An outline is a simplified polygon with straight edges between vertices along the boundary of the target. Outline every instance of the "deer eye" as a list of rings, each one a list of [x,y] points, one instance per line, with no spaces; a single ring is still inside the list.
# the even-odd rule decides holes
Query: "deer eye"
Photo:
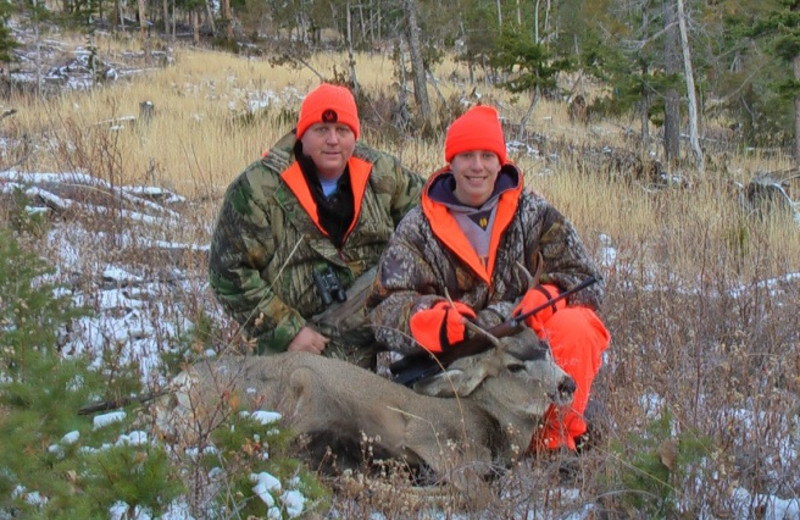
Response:
[[[512,373],[517,373],[525,370],[525,365],[520,363],[512,363],[514,364],[509,364],[507,368]]]

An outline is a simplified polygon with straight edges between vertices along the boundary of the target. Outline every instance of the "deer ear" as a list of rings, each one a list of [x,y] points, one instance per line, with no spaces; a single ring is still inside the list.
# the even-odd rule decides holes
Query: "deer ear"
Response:
[[[486,369],[473,369],[467,370],[455,369],[451,369],[425,380],[417,382],[413,387],[414,391],[424,395],[435,397],[468,397],[483,382],[487,375]]]

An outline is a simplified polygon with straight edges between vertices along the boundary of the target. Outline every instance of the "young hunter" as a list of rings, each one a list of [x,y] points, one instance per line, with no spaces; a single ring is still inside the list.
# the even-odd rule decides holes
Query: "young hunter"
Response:
[[[473,334],[465,329],[464,319],[472,320],[487,330],[526,310],[531,310],[592,276],[600,281],[529,317],[525,322],[542,338],[550,342],[555,361],[573,377],[578,387],[570,409],[550,409],[543,429],[531,442],[531,450],[576,449],[576,439],[586,432],[585,411],[592,383],[601,363],[601,353],[609,346],[610,336],[595,311],[603,296],[603,281],[572,224],[540,195],[523,187],[523,173],[507,159],[506,145],[496,109],[488,106],[474,107],[453,122],[446,133],[445,158],[449,164],[431,176],[423,190],[420,206],[409,212],[398,227],[380,261],[370,304],[376,339],[390,349],[408,355],[425,350],[437,355]],[[540,257],[542,262],[539,286],[528,289],[528,275],[517,263],[521,264],[532,274],[536,272]],[[452,306],[445,297],[446,292],[453,301]]]
[[[417,203],[424,179],[402,167],[398,159],[359,143],[360,124],[354,97],[347,88],[324,83],[304,97],[296,129],[283,137],[259,160],[248,166],[228,187],[213,233],[209,261],[210,285],[225,311],[238,321],[260,355],[287,351],[304,351],[343,358],[366,367],[374,362],[373,339],[362,302],[346,302],[348,288],[365,285],[367,295],[377,262],[399,220]],[[326,319],[317,319],[321,312],[339,307],[347,311]]]

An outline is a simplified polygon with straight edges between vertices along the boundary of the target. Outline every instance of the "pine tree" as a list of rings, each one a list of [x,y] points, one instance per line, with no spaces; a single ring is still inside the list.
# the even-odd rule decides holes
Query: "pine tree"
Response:
[[[503,28],[496,53],[491,56],[491,63],[505,73],[506,80],[500,85],[511,92],[518,93],[527,92],[531,97],[528,109],[519,126],[522,132],[535,106],[543,92],[553,92],[557,90],[557,79],[559,72],[570,70],[573,63],[568,59],[554,55],[550,47],[545,43],[535,41],[533,35],[522,31],[513,24],[507,24]]]
[[[109,391],[102,372],[89,369],[89,361],[79,356],[62,356],[60,351],[68,324],[89,311],[75,306],[47,277],[51,270],[40,260],[20,246],[19,234],[7,228],[0,229],[0,399],[0,516],[62,518],[88,518],[107,517],[111,506],[122,499],[131,508],[143,508],[153,513],[161,513],[184,489],[161,446],[148,440],[143,432],[130,432],[132,414],[118,413],[119,422],[103,425],[77,413],[81,407]]]
[[[792,117],[794,125],[794,138],[793,153],[796,164],[800,164],[800,0],[778,0],[778,5],[764,17],[759,19],[752,27],[751,35],[757,38],[762,38],[766,37],[772,40],[769,46],[770,51],[784,63],[791,67],[791,73],[782,81],[776,85],[777,90],[784,99],[791,99],[793,104]]]
[[[11,51],[19,46],[19,42],[14,38],[8,26],[8,21],[12,12],[13,4],[6,2],[0,2],[0,63],[11,63],[14,59]]]

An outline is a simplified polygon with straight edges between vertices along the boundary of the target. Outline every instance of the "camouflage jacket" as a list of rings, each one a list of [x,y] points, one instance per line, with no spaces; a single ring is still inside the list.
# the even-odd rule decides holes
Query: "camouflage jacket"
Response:
[[[540,283],[554,283],[564,290],[594,275],[600,282],[571,296],[568,302],[598,307],[603,295],[603,283],[597,270],[572,224],[541,196],[531,191],[523,191],[522,173],[514,165],[506,164],[500,174],[512,176],[514,188],[502,192],[498,201],[488,260],[484,265],[445,206],[429,197],[431,186],[444,176],[453,176],[446,168],[432,175],[423,191],[421,205],[409,212],[400,224],[383,254],[368,305],[377,341],[390,349],[407,354],[418,352],[419,348],[412,338],[408,324],[410,316],[417,311],[429,308],[444,298],[445,288],[452,299],[466,303],[478,312],[478,324],[485,328],[493,327],[510,318],[513,310],[528,288],[528,276],[516,263],[521,263],[532,274],[536,272],[538,253],[542,254],[543,266]]]
[[[358,143],[349,164],[355,201],[355,219],[340,250],[335,247],[318,225],[316,209],[293,152],[296,139],[293,131],[283,137],[263,158],[247,167],[228,187],[213,233],[209,258],[210,285],[224,309],[242,325],[247,336],[258,341],[258,352],[282,352],[305,324],[307,318],[324,310],[325,306],[315,288],[312,272],[330,264],[345,289],[349,288],[357,277],[376,264],[396,225],[409,209],[416,205],[425,179],[401,167],[398,159]]]

